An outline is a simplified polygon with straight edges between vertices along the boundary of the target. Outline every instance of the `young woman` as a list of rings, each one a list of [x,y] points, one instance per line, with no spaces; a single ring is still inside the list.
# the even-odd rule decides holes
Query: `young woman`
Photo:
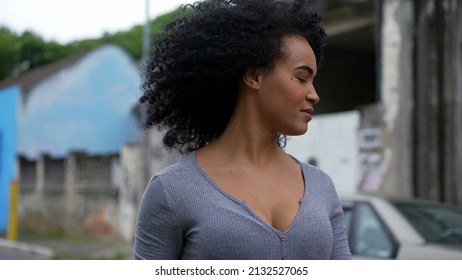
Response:
[[[176,148],[185,155],[183,159],[155,175],[150,181],[142,199],[138,215],[134,251],[136,259],[347,259],[351,258],[343,224],[343,214],[332,180],[319,169],[299,161],[283,151],[285,135],[300,135],[305,133],[319,98],[313,84],[321,57],[321,49],[326,36],[319,23],[320,18],[305,1],[247,0],[211,0],[196,3],[186,11],[185,15],[169,24],[162,36],[155,41],[153,55],[147,67],[147,77],[141,102],[148,105],[146,125],[166,130],[164,143],[167,148]]]

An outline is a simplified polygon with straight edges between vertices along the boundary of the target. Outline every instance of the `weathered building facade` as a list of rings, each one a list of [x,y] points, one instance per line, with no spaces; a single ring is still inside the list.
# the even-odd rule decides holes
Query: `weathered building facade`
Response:
[[[414,1],[415,18],[414,37],[415,35],[414,62],[414,140],[413,158],[415,163],[415,170],[414,174],[415,184],[414,192],[418,196],[455,203],[462,204],[462,2],[455,0],[429,1]]]
[[[0,85],[0,96],[5,97],[13,91],[18,101],[11,102],[17,112],[15,118],[11,117],[10,126],[0,126],[0,135],[13,135],[17,145],[0,145],[0,154],[11,154],[8,164],[14,171],[12,177],[20,183],[19,222],[20,228],[41,232],[62,232],[73,235],[99,235],[132,241],[139,198],[136,190],[143,186],[142,145],[143,133],[139,123],[139,114],[136,110],[140,93],[140,76],[137,64],[121,48],[114,45],[105,45],[87,53],[56,62],[34,70],[24,76],[3,81]],[[9,185],[2,180],[0,197],[7,202]]]
[[[318,112],[324,113],[327,118],[331,112],[347,112],[351,110],[359,112],[360,118],[357,134],[359,159],[357,163],[360,174],[356,191],[378,193],[396,196],[424,198],[462,205],[462,51],[462,2],[455,0],[332,0],[318,2],[322,10],[323,22],[329,35],[326,50],[326,60],[317,80],[317,88],[322,98]],[[338,139],[337,145],[342,145],[345,139]],[[323,137],[332,137],[327,133]]]
[[[462,3],[456,0],[426,1],[417,0],[407,1],[386,0],[381,2],[382,17],[380,23],[381,28],[380,57],[381,70],[380,81],[380,108],[382,116],[383,150],[391,150],[391,159],[381,189],[383,193],[416,197],[462,205],[462,140],[461,136],[462,128],[462,42]]]

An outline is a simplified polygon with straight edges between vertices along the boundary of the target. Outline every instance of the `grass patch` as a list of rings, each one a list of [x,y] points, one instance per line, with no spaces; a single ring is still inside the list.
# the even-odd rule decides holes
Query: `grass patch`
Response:
[[[88,256],[80,256],[72,254],[66,253],[57,253],[54,258],[56,260],[122,260],[127,259],[128,256],[124,253],[122,252],[118,252],[113,255],[107,256],[100,256],[96,255]]]
[[[58,229],[60,228],[44,231],[39,231],[32,228],[21,228],[18,235],[26,237],[31,236],[38,237],[44,239],[63,239],[68,237],[68,234],[63,230],[65,229]]]

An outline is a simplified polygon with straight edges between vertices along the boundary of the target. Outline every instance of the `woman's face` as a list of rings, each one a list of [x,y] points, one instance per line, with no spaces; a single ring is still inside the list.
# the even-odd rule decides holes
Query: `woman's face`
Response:
[[[271,72],[259,75],[258,108],[263,121],[275,132],[289,135],[300,135],[306,132],[308,123],[312,118],[314,110],[314,105],[319,102],[319,98],[313,84],[314,78],[317,72],[316,58],[312,49],[309,44],[303,37],[294,35],[285,38],[283,42],[283,52],[285,55],[280,59],[276,61],[274,68]]]

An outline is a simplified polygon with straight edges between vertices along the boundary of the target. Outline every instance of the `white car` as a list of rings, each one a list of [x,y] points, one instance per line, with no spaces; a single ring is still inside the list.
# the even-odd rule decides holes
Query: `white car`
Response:
[[[441,203],[418,200],[411,200],[395,199],[363,194],[339,194],[344,211],[345,225],[353,259],[409,259],[413,260],[422,259],[432,260],[443,259],[455,259],[462,260],[462,209],[454,207]]]

